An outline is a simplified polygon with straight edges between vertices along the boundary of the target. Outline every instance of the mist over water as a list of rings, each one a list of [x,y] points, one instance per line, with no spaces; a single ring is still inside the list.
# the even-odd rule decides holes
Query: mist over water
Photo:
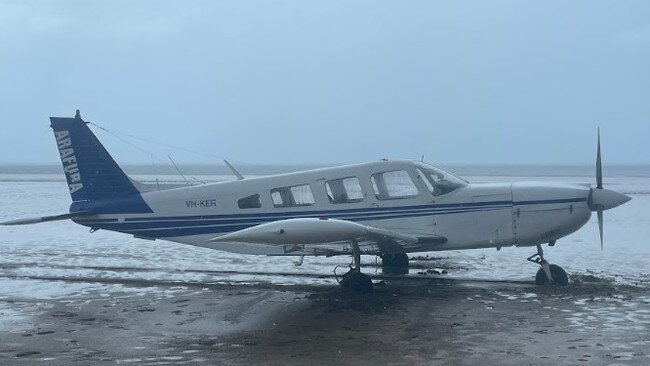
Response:
[[[525,178],[538,177],[579,177],[587,182],[593,181],[595,176],[595,167],[591,165],[541,165],[537,164],[523,165],[514,164],[508,165],[480,165],[474,164],[448,165],[429,162],[433,165],[453,173],[464,178],[473,177],[517,177]],[[49,181],[65,181],[60,164],[0,164],[0,181],[15,181],[26,180]],[[271,175],[334,166],[330,164],[321,164],[315,163],[299,165],[266,165],[234,164],[238,171],[247,176]],[[175,181],[181,178],[177,170],[170,164],[163,165],[123,164],[122,168],[127,174],[135,178],[145,179],[158,176],[160,180],[170,180]],[[228,167],[222,164],[207,165],[203,164],[193,164],[187,165],[179,164],[179,168],[184,175],[197,176],[202,180],[217,181],[235,179]],[[624,177],[632,178],[639,177],[650,177],[650,164],[636,164],[622,165],[604,165],[603,169],[605,177],[611,178]]]

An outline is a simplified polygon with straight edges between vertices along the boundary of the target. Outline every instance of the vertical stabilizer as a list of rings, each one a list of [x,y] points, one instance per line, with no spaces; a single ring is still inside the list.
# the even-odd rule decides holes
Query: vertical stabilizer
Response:
[[[113,159],[77,112],[75,118],[50,117],[51,124],[55,137],[73,203],[71,210],[91,210],[97,212],[122,212],[126,213],[143,212],[151,212],[133,183]]]

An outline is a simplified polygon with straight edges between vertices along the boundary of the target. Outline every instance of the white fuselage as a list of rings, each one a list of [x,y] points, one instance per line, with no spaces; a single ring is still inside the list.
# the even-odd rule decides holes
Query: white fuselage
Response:
[[[554,241],[579,229],[589,220],[591,212],[588,203],[590,192],[590,185],[574,184],[531,183],[465,184],[448,193],[435,195],[420,174],[418,163],[403,161],[384,161],[380,162],[321,169],[280,175],[142,193],[142,197],[153,212],[144,214],[103,214],[75,220],[80,224],[95,228],[118,231],[144,238],[155,238],[242,254],[289,255],[316,255],[324,252],[316,250],[318,246],[305,245],[302,250],[288,249],[283,245],[207,242],[211,238],[264,223],[283,219],[327,217],[352,221],[366,225],[418,236],[443,235],[448,241],[443,244],[424,244],[408,247],[404,251],[415,252],[513,246],[531,246]],[[381,199],[371,178],[375,173],[398,171],[407,172],[417,190],[404,197]],[[293,207],[276,207],[272,197],[272,190],[278,187],[287,187],[308,184],[314,201]],[[326,182],[350,177],[358,179],[362,197],[351,202],[334,203]],[[259,200],[259,207],[241,208],[241,200],[253,196]],[[383,254],[379,248],[365,248],[365,254]]]

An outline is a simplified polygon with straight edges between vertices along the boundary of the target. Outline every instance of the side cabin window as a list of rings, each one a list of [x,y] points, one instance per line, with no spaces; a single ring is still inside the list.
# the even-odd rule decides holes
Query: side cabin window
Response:
[[[425,184],[433,196],[440,196],[451,192],[463,186],[466,182],[450,174],[437,169],[436,169],[424,166],[416,168],[417,175]]]
[[[308,184],[304,185],[301,185],[286,187],[275,188],[271,190],[271,196],[274,207],[278,208],[281,207],[295,207],[312,205],[315,203],[311,188]]]
[[[392,171],[375,174],[371,176],[371,180],[376,197],[381,200],[397,199],[413,197],[418,195],[418,191],[414,183],[408,173],[403,170],[395,170],[397,171]]]
[[[254,194],[249,196],[242,198],[238,200],[238,206],[241,210],[242,209],[261,208],[261,204],[260,195],[258,194]]]
[[[344,178],[327,181],[325,184],[329,202],[335,204],[347,203],[362,202],[364,197],[361,186],[358,178],[354,177],[347,177],[349,178]]]

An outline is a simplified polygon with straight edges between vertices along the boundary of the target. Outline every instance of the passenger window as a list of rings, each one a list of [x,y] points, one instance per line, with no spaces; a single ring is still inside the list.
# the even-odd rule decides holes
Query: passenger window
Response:
[[[315,203],[313,195],[311,189],[309,185],[302,185],[296,186],[291,187],[291,192],[293,196],[295,202],[297,206],[313,205]]]
[[[292,202],[292,198],[288,189],[284,188],[279,188],[271,190],[271,196],[274,207],[290,207],[294,205]]]
[[[326,182],[326,190],[330,202],[335,204],[359,202],[363,200],[363,193],[358,178],[354,177],[345,178],[332,180]]]
[[[371,180],[376,197],[381,200],[406,198],[413,197],[418,195],[418,191],[412,180],[406,171],[402,170],[393,171],[375,174],[371,176]]]
[[[261,208],[260,194],[255,194],[239,199],[238,202],[238,206],[240,209]]]
[[[315,203],[311,189],[309,185],[300,185],[296,186],[276,188],[271,190],[271,196],[274,207],[292,207],[313,205]]]

